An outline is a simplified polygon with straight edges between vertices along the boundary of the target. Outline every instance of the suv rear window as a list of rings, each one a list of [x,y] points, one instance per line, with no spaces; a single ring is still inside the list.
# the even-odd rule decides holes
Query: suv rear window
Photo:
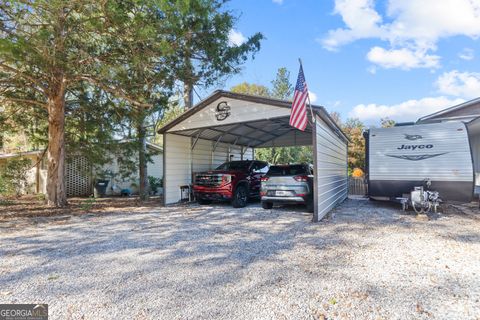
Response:
[[[301,174],[305,175],[309,175],[310,173],[305,165],[291,165],[287,166],[271,166],[268,172],[267,173],[268,176],[280,176],[301,175]]]

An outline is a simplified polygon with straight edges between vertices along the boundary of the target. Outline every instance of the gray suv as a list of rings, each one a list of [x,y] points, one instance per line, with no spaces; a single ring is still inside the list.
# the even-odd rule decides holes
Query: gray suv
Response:
[[[260,192],[262,205],[263,209],[271,209],[275,203],[290,203],[305,204],[309,212],[313,212],[313,167],[308,164],[294,164],[290,165],[275,165],[270,167],[269,170],[265,176],[261,178],[261,188]]]

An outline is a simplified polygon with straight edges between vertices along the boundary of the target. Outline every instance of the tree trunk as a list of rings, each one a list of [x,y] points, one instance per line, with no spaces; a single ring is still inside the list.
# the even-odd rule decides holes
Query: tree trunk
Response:
[[[193,107],[193,85],[189,83],[184,83],[184,98],[185,110],[187,110]]]
[[[139,157],[139,176],[140,180],[139,189],[139,195],[141,200],[147,200],[149,195],[148,192],[148,174],[147,170],[146,147],[146,130],[144,126],[143,119],[138,127],[138,135]]]
[[[55,96],[48,99],[48,142],[49,140],[47,153],[48,161],[47,190],[47,201],[48,205],[58,207],[63,207],[67,205],[67,201],[64,176],[65,158],[65,92],[62,87]]]

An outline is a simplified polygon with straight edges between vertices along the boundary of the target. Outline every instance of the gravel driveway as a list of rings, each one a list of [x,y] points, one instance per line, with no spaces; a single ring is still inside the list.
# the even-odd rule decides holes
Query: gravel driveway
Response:
[[[360,200],[348,200],[340,206],[330,220],[315,224],[310,222],[311,216],[294,207],[262,210],[257,202],[244,209],[234,209],[226,205],[150,208],[135,214],[90,215],[73,217],[65,221],[52,221],[32,226],[0,229],[0,303],[49,303],[50,319],[345,319],[480,319],[480,220],[463,215],[447,215],[431,221],[420,220],[404,214],[395,206]]]

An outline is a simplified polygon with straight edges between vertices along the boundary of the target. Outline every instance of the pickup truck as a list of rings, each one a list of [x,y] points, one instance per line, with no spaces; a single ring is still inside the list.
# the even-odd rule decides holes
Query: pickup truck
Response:
[[[195,197],[200,204],[209,204],[213,200],[219,200],[230,201],[235,208],[245,207],[249,198],[259,198],[260,194],[261,178],[265,175],[269,168],[268,162],[252,160],[243,160],[241,161],[235,161],[225,162],[214,170],[195,174],[193,189]]]

